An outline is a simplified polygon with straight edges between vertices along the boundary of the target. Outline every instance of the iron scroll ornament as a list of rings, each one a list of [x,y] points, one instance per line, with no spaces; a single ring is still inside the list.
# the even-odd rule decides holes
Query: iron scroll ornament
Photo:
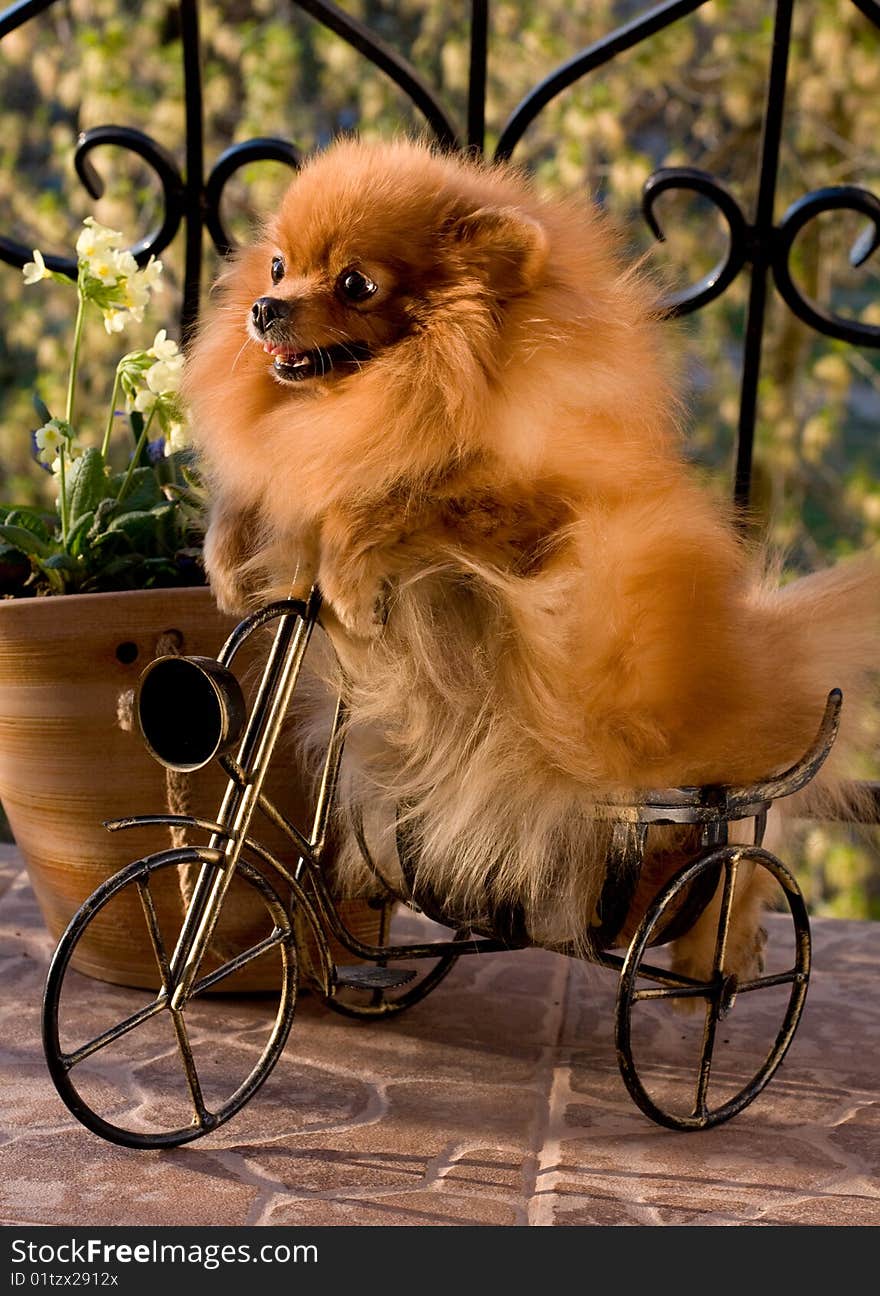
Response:
[[[303,158],[296,145],[282,138],[258,138],[233,145],[222,154],[203,183],[200,176],[203,141],[198,0],[182,0],[179,6],[186,86],[188,182],[170,153],[147,135],[133,128],[105,125],[83,132],[78,141],[74,161],[79,178],[93,199],[104,190],[89,154],[100,145],[117,145],[139,155],[155,173],[161,187],[163,210],[159,224],[130,248],[140,265],[164,250],[176,235],[183,220],[206,227],[217,251],[225,255],[236,245],[221,215],[224,186],[241,166],[256,161],[279,161],[297,170]],[[692,312],[719,296],[747,263],[771,266],[779,293],[796,315],[818,331],[857,344],[880,347],[880,328],[843,318],[806,299],[795,284],[787,264],[796,233],[819,212],[847,208],[867,214],[874,230],[863,254],[850,259],[861,265],[880,242],[880,199],[854,185],[818,190],[793,204],[777,228],[769,229],[765,220],[750,226],[732,193],[718,179],[691,167],[658,169],[645,184],[643,203],[645,218],[657,238],[663,237],[652,208],[658,196],[669,189],[684,188],[701,193],[714,203],[729,227],[727,256],[696,284],[668,296],[665,305],[672,316]],[[627,50],[699,9],[705,0],[665,0],[574,55],[548,75],[521,102],[503,125],[495,151],[496,159],[507,159],[541,110],[568,87]],[[392,80],[424,116],[429,129],[443,147],[455,148],[461,145],[454,121],[416,69],[362,23],[329,0],[297,0],[297,7],[343,39]],[[483,148],[489,0],[472,0],[467,138],[470,148]],[[772,99],[781,115],[793,0],[778,0],[774,51],[777,86],[770,85],[765,140]],[[56,0],[21,0],[0,16],[0,38],[53,5]],[[0,235],[0,259],[20,267],[31,257],[30,249]],[[187,266],[183,323],[191,327],[199,306],[191,266]],[[880,27],[880,7],[875,0],[852,0],[869,21]],[[75,260],[50,254],[46,259],[51,269],[73,276]],[[771,158],[772,181],[775,188],[775,158]]]
[[[736,198],[719,179],[692,167],[660,168],[645,182],[643,213],[656,238],[664,237],[653,207],[661,194],[677,188],[697,192],[713,203],[727,226],[728,247],[720,262],[701,280],[667,296],[664,305],[670,315],[689,314],[717,298],[747,266],[750,280],[742,381],[734,495],[739,504],[748,503],[768,271],[787,306],[810,327],[831,337],[869,347],[880,347],[880,327],[839,316],[803,295],[791,274],[790,261],[795,238],[808,222],[823,212],[845,209],[863,214],[872,224],[850,253],[852,264],[863,264],[880,243],[880,198],[854,185],[818,189],[795,202],[777,224],[774,213],[794,0],[776,0],[762,133],[758,194],[754,219],[747,220]],[[103,188],[90,154],[101,145],[115,145],[137,154],[154,172],[161,190],[162,211],[157,225],[131,248],[140,265],[160,253],[185,226],[185,255],[181,324],[186,338],[198,319],[204,228],[221,254],[227,254],[235,243],[221,216],[225,185],[241,166],[259,160],[281,161],[295,171],[301,164],[301,151],[287,139],[260,138],[234,144],[219,157],[205,179],[199,0],[180,0],[177,6],[184,74],[186,126],[184,167],[151,137],[133,128],[107,125],[84,132],[77,143],[75,162],[78,177],[95,199]],[[663,0],[570,57],[533,88],[502,126],[494,157],[507,159],[542,109],[573,83],[699,9],[706,0]],[[392,81],[408,97],[441,147],[459,148],[462,142],[452,117],[416,69],[361,22],[329,0],[294,0],[294,5],[351,46]],[[470,53],[466,141],[471,150],[483,152],[489,19],[489,0],[471,0]],[[51,7],[57,0],[20,0],[0,15],[0,38]],[[31,249],[0,235],[0,259],[20,267],[31,257]],[[880,4],[875,0],[851,0],[870,22],[880,29]],[[49,267],[72,276],[76,266],[72,258],[46,256]]]
[[[162,214],[157,226],[129,248],[141,267],[171,244],[187,214],[187,184],[173,156],[159,143],[133,127],[101,126],[82,133],[77,142],[74,164],[77,175],[91,197],[98,201],[104,193],[104,183],[89,155],[100,146],[114,146],[124,148],[142,158],[156,175],[162,193]],[[263,137],[233,145],[221,154],[205,182],[203,200],[200,204],[201,218],[218,252],[225,257],[237,246],[221,217],[225,185],[241,167],[255,161],[279,161],[298,171],[303,155],[294,145],[283,139]],[[32,251],[25,246],[0,237],[0,259],[20,267],[31,259]],[[78,272],[75,258],[47,254],[44,260],[50,269],[74,278]],[[196,310],[191,306],[184,310],[184,321],[195,320]]]
[[[728,238],[726,253],[712,269],[695,284],[665,297],[664,306],[668,315],[679,316],[693,312],[720,296],[748,262],[771,269],[778,292],[794,314],[818,332],[857,345],[880,347],[880,328],[828,311],[802,293],[791,274],[790,261],[795,239],[809,222],[824,212],[847,210],[866,216],[870,223],[853,244],[848,257],[853,268],[863,265],[880,245],[880,200],[870,191],[855,185],[828,186],[814,191],[792,203],[766,241],[749,222],[731,191],[713,176],[694,167],[659,168],[645,181],[641,211],[654,236],[661,242],[665,238],[654,208],[660,195],[671,190],[691,190],[710,200],[724,219]]]

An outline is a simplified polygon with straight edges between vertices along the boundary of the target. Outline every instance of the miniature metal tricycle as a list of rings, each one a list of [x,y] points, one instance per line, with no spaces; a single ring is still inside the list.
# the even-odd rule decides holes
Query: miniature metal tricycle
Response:
[[[217,658],[160,656],[142,674],[137,701],[142,734],[154,755],[172,770],[192,771],[217,758],[229,779],[215,822],[178,813],[108,821],[110,831],[151,824],[208,835],[208,845],[185,844],[139,859],[100,886],[73,917],[55,952],[45,989],[43,1032],[49,1070],[64,1102],[85,1126],[112,1142],[143,1148],[179,1145],[215,1130],[246,1104],[277,1064],[291,1028],[298,985],[298,947],[305,929],[312,943],[313,980],[329,1008],[366,1019],[396,1013],[420,1000],[442,980],[459,958],[525,947],[530,943],[522,915],[509,909],[475,925],[446,912],[437,896],[388,894],[379,905],[389,912],[401,903],[452,930],[442,939],[392,941],[383,921],[379,944],[366,944],[349,931],[330,893],[323,866],[343,749],[345,707],[337,702],[310,833],[301,832],[266,795],[264,783],[319,614],[321,595],[314,589],[309,601],[277,601],[246,619],[233,631]],[[695,787],[643,794],[632,804],[600,807],[611,822],[611,848],[592,941],[596,962],[619,972],[615,1036],[620,1071],[633,1100],[654,1121],[678,1130],[706,1129],[732,1117],[752,1101],[776,1071],[791,1041],[804,1005],[810,969],[809,923],[803,897],[787,868],[761,845],[769,804],[805,786],[820,767],[836,737],[841,695],[831,692],[814,747],[786,773],[750,787]],[[141,1006],[119,1018],[119,1009],[85,1041],[62,1047],[61,1006],[77,982],[89,1006],[127,992],[88,981],[72,971],[71,958],[94,924],[123,893],[141,911],[155,959],[154,983]],[[271,953],[279,968],[264,1041],[245,1055],[247,1072],[228,1094],[209,1097],[197,1055],[206,1045],[196,1009],[217,998],[243,969]],[[684,1111],[652,1094],[636,1069],[633,1053],[633,1010],[676,998],[705,1003]],[[726,943],[737,869],[762,868],[775,878],[793,924],[784,966],[743,981],[725,969]],[[735,1005],[773,987],[782,995],[782,1023],[751,1077],[713,1104],[708,1089],[718,1026]],[[160,1020],[172,1041],[167,1050],[185,1101],[180,1119],[144,1096],[152,1062],[139,1072],[136,1111],[108,1093],[100,1059],[123,1045],[135,1060],[153,1056],[138,1040]],[[701,848],[650,901],[624,955],[611,952],[636,888],[651,824],[693,825]],[[687,931],[719,893],[720,901],[713,974],[704,982],[643,960],[648,947],[660,947]],[[265,934],[235,952],[216,953],[215,935],[232,880],[257,900],[266,921]],[[230,666],[249,635],[273,622],[277,624],[249,716],[241,687]],[[170,935],[154,898],[163,879],[186,867],[198,876]],[[283,832],[297,862],[288,866],[250,835],[257,810]],[[729,824],[752,818],[755,825],[752,843],[730,844]],[[413,881],[403,832],[397,831],[402,876]],[[222,1021],[208,1079],[214,1087],[223,1047]],[[336,962],[334,944],[359,962]],[[98,1067],[87,1081],[88,1062]]]

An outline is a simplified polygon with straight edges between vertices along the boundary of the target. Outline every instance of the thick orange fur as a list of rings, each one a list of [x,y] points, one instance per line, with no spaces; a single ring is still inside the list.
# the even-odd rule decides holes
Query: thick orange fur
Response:
[[[519,172],[438,154],[420,145],[343,142],[308,163],[256,245],[241,253],[223,277],[187,365],[186,391],[214,504],[206,549],[209,576],[221,605],[239,610],[268,590],[304,592],[316,578],[330,607],[326,625],[342,664],[352,719],[346,800],[365,814],[373,846],[392,870],[394,807],[402,806],[419,859],[420,881],[463,911],[479,916],[490,900],[522,902],[536,941],[578,939],[589,923],[602,881],[606,833],[591,815],[596,801],[624,789],[752,780],[792,764],[813,741],[828,690],[842,686],[850,730],[874,660],[880,611],[880,575],[872,558],[861,559],[779,589],[765,578],[721,505],[702,490],[682,458],[669,327],[659,322],[654,285],[623,263],[604,217],[582,201],[546,201]],[[248,320],[261,297],[283,302],[286,318],[266,335],[288,361],[318,348],[352,346],[354,361],[301,382],[279,381]],[[744,967],[752,957],[761,899],[757,889],[740,904],[730,946]],[[699,929],[680,946],[680,965],[698,969],[712,942]],[[353,266],[376,288],[364,302],[347,302],[339,285]],[[350,889],[361,883],[354,850],[348,852]],[[284,275],[272,282],[273,257]]]

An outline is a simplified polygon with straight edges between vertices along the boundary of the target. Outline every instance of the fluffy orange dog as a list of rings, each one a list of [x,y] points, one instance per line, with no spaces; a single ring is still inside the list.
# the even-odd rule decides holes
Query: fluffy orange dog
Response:
[[[332,612],[325,623],[344,667],[352,721],[345,803],[366,816],[372,847],[392,870],[394,809],[403,806],[422,884],[468,915],[512,901],[524,906],[532,939],[543,943],[584,937],[602,884],[606,830],[593,817],[595,802],[626,789],[753,780],[790,765],[811,745],[829,688],[841,686],[852,718],[878,644],[880,578],[872,561],[860,560],[776,590],[764,581],[719,504],[700,489],[682,457],[668,327],[659,322],[655,289],[622,261],[602,215],[582,202],[545,201],[519,172],[442,155],[416,144],[366,145],[345,141],[314,159],[296,179],[258,243],[239,255],[225,275],[188,363],[187,391],[213,505],[205,557],[220,606],[238,611],[270,590],[303,594],[316,579]],[[746,972],[756,956],[762,886],[738,888],[729,946],[732,962]],[[677,946],[679,968],[703,971],[715,940],[703,919]],[[351,850],[348,886],[357,886],[357,852]]]

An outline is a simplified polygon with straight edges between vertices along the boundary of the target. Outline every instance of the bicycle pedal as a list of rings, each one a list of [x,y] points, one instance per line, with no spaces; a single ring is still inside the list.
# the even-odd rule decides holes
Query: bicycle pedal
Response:
[[[341,986],[368,989],[392,989],[406,984],[415,977],[416,972],[411,970],[374,966],[366,965],[342,965],[337,968],[337,986]]]

